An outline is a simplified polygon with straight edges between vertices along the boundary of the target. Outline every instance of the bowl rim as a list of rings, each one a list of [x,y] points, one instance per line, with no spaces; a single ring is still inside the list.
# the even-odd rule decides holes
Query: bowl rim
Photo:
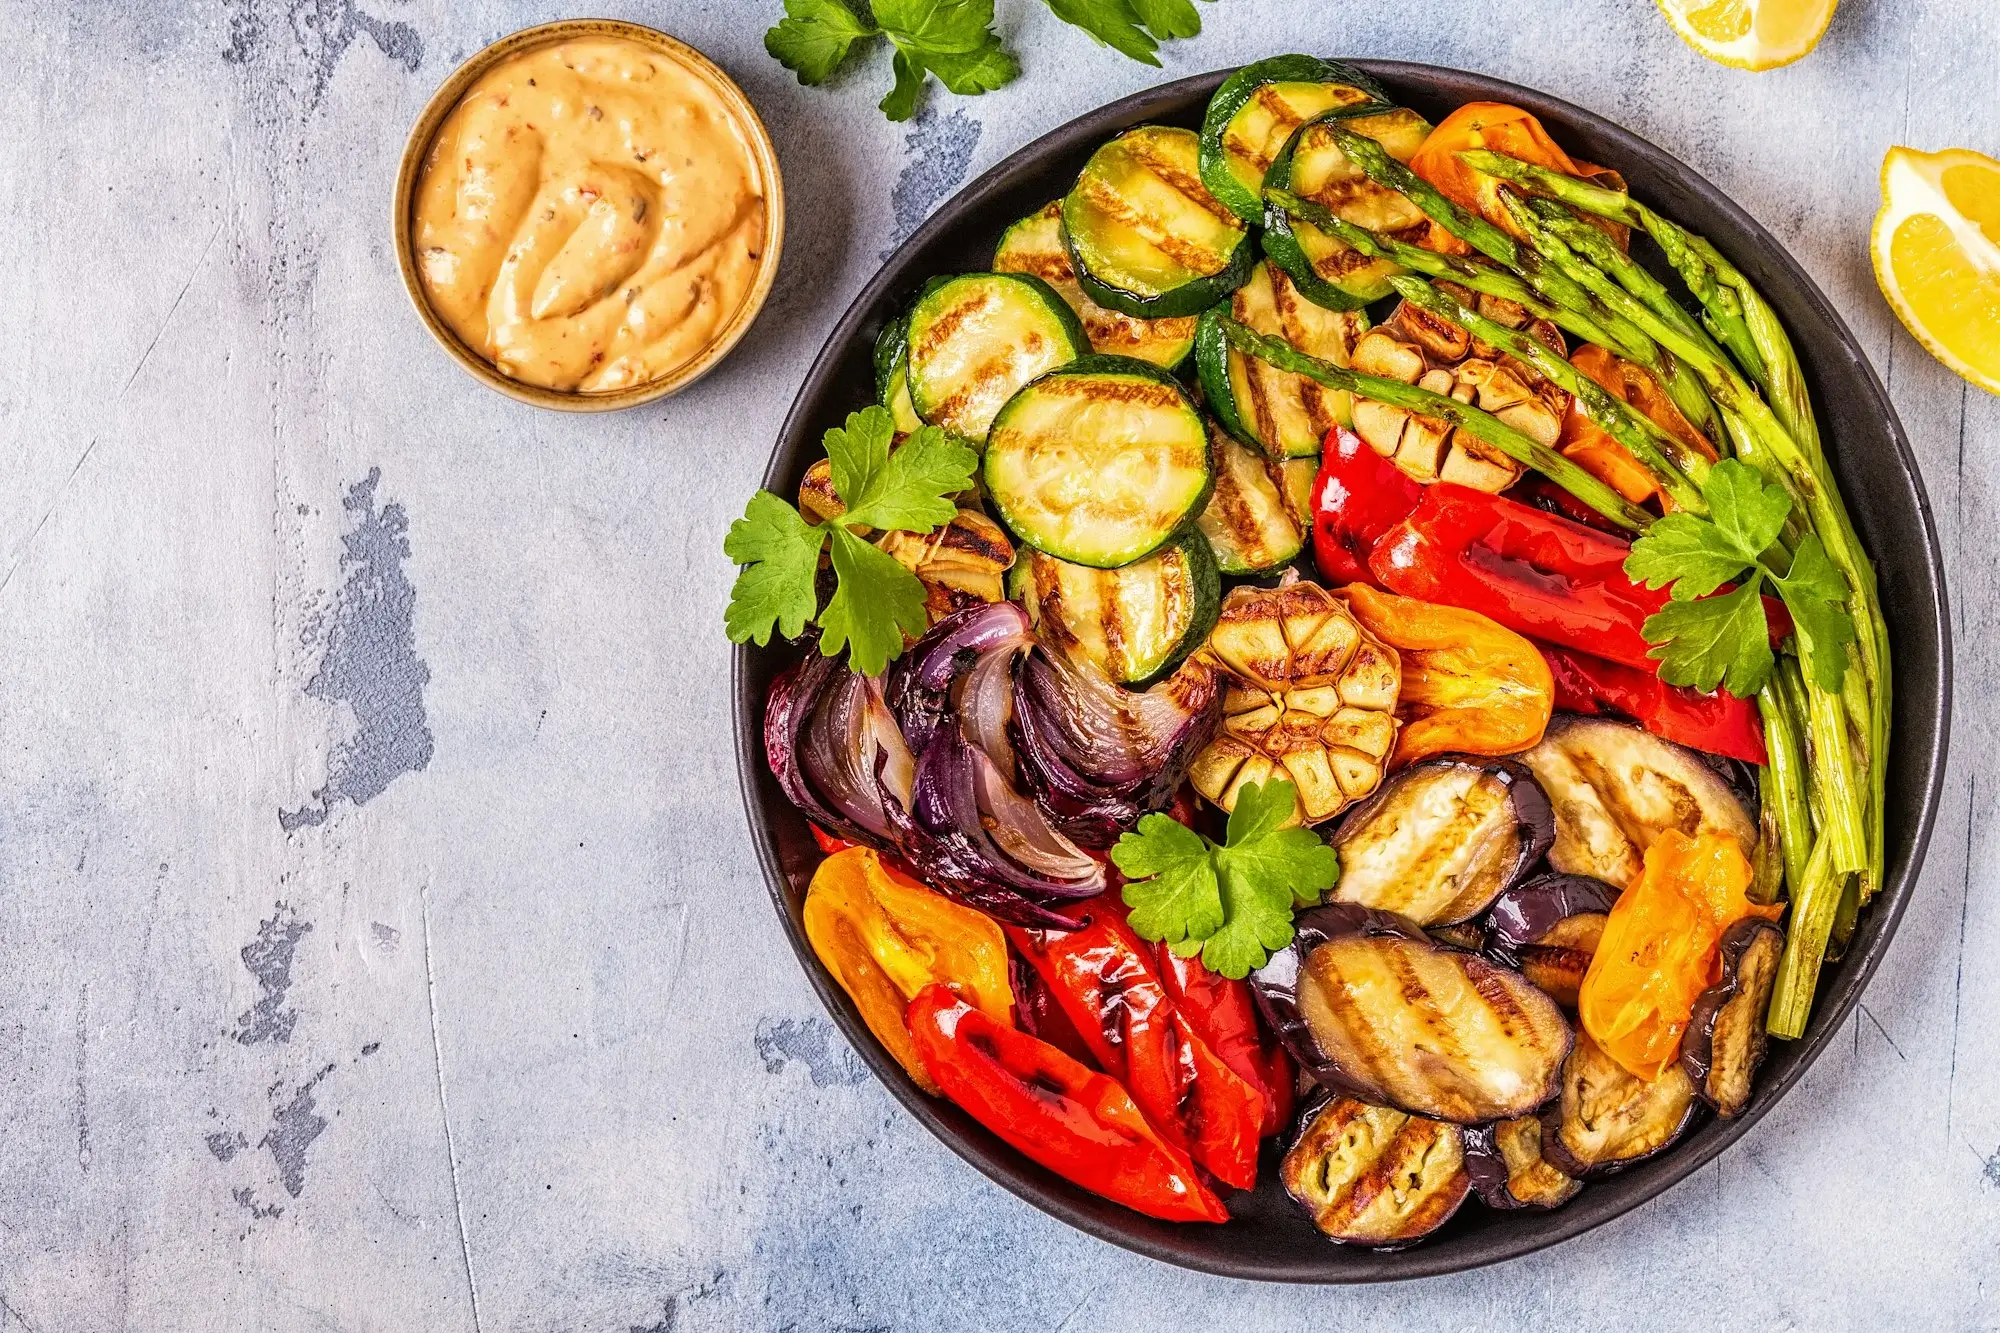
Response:
[[[1618,123],[1552,95],[1488,75],[1426,63],[1366,58],[1338,58],[1386,82],[1477,85],[1495,100],[1513,100],[1540,115],[1565,118],[1660,168],[1752,240],[1802,301],[1836,333],[1848,361],[1840,367],[1877,406],[1918,509],[1926,589],[1936,629],[1936,696],[1928,745],[1915,757],[1922,776],[1919,807],[1908,862],[1883,890],[1872,910],[1875,925],[1851,975],[1819,996],[1812,1027],[1792,1062],[1755,1107],[1733,1121],[1712,1121],[1706,1137],[1645,1164],[1657,1173],[1649,1189],[1580,1209],[1575,1204],[1545,1216],[1558,1219],[1547,1234],[1512,1242],[1503,1230],[1469,1253],[1420,1246],[1395,1252],[1341,1251],[1383,1261],[1331,1273],[1309,1264],[1257,1263],[1187,1251],[1148,1229],[1149,1219],[1116,1207],[1092,1211],[1091,1198],[1003,1144],[978,1141],[948,1120],[958,1112],[923,1094],[872,1036],[843,991],[826,973],[788,911],[792,892],[758,785],[762,754],[762,699],[749,697],[752,645],[734,645],[731,678],[738,779],[756,856],[783,931],[818,998],[859,1056],[902,1107],[955,1154],[1012,1194],[1082,1232],[1148,1258],[1216,1276],[1309,1285],[1373,1284],[1469,1271],[1539,1252],[1599,1227],[1662,1195],[1715,1159],[1784,1098],[1845,1024],[1892,942],[1922,870],[1940,801],[1950,738],[1953,666],[1948,591],[1933,511],[1920,469],[1892,401],[1844,320],[1791,252],[1730,197],[1684,162]],[[779,431],[761,483],[770,490],[786,480],[786,449],[843,349],[865,334],[865,324],[907,256],[962,225],[1013,184],[1013,177],[1086,132],[1115,133],[1103,123],[1137,124],[1152,115],[1171,114],[1193,96],[1206,96],[1239,66],[1175,80],[1113,100],[1062,123],[997,162],[947,200],[887,257],[854,297],[813,360]],[[1898,734],[1898,747],[1920,743],[1922,737]]]
[[[726,72],[695,47],[652,27],[620,19],[571,18],[530,26],[498,38],[460,62],[429,97],[409,131],[397,172],[391,206],[392,241],[402,285],[421,322],[456,364],[491,389],[530,405],[563,412],[617,411],[654,402],[687,388],[715,367],[742,339],[761,310],[773,286],[781,258],[785,215],[783,183],[774,142],[750,99]],[[764,185],[765,225],[758,272],[737,310],[699,354],[670,373],[644,383],[602,393],[559,390],[524,382],[505,375],[466,343],[437,315],[424,291],[414,258],[411,213],[425,158],[439,130],[473,83],[504,59],[566,40],[617,37],[651,48],[713,88],[735,120]]]

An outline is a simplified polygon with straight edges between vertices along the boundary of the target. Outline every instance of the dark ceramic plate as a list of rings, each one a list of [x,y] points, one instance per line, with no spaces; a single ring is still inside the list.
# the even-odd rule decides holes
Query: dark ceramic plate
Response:
[[[1403,102],[1435,121],[1468,100],[1505,100],[1535,112],[1566,149],[1622,171],[1635,195],[1717,243],[1774,304],[1797,344],[1843,491],[1878,569],[1894,652],[1896,698],[1889,784],[1888,887],[1864,917],[1846,958],[1825,970],[1809,1032],[1801,1042],[1775,1044],[1747,1113],[1730,1123],[1710,1119],[1664,1156],[1590,1185],[1569,1205],[1550,1213],[1497,1213],[1470,1203],[1442,1230],[1414,1249],[1385,1254],[1330,1244],[1276,1186],[1269,1147],[1260,1188],[1233,1201],[1227,1226],[1177,1225],[1153,1221],[1083,1191],[1023,1158],[950,1105],[921,1094],[868,1032],[852,1003],[813,956],[800,923],[801,895],[819,858],[804,819],[785,799],[764,763],[760,733],[767,684],[797,653],[787,645],[737,649],[734,667],[735,725],[741,783],[753,836],[784,931],[830,1015],[892,1094],[938,1138],[1000,1185],[1076,1228],[1156,1259],[1231,1277],[1322,1283],[1384,1281],[1464,1270],[1524,1255],[1589,1230],[1656,1196],[1716,1157],[1778,1103],[1840,1028],[1883,956],[1911,893],[1932,826],[1946,759],[1951,659],[1944,581],[1930,507],[1914,460],[1888,396],[1844,323],[1799,265],[1746,213],[1683,163],[1618,126],[1554,97],[1483,76],[1410,63],[1355,60]],[[812,368],[783,427],[763,482],[780,494],[793,494],[826,429],[872,399],[871,347],[880,328],[933,274],[984,270],[1004,227],[1066,191],[1091,151],[1111,135],[1145,121],[1199,128],[1205,104],[1227,71],[1172,82],[1099,108],[1018,151],[966,187],[899,248],[855,300]]]

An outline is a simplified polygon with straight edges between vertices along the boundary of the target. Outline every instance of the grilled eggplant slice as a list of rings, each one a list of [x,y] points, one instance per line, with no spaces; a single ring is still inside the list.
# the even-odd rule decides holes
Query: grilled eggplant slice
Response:
[[[1206,428],[1191,398],[1173,377],[1152,364],[1125,357],[1089,356],[1038,379],[1017,392],[994,419],[985,458],[983,480],[1002,521],[1026,543],[1060,559],[1097,568],[1119,568],[1164,548],[1207,501],[1212,485]]]
[[[1681,1066],[1699,1094],[1724,1120],[1739,1116],[1748,1104],[1755,1075],[1767,1048],[1766,1015],[1785,941],[1783,931],[1767,920],[1751,916],[1733,924],[1720,941],[1721,980],[1697,998],[1682,1046]]]
[[[1139,319],[1103,307],[1084,294],[1061,236],[1061,200],[1054,201],[1010,226],[1001,238],[992,265],[995,272],[1032,274],[1057,291],[1075,312],[1095,353],[1130,356],[1170,369],[1182,363],[1194,345],[1195,319],[1193,315],[1164,319]]]
[[[1429,927],[1425,932],[1434,940],[1445,947],[1470,952],[1481,952],[1484,944],[1484,929],[1476,920]]]
[[[1258,265],[1248,281],[1233,293],[1226,309],[1220,304],[1202,315],[1196,337],[1196,366],[1210,410],[1229,433],[1272,458],[1318,458],[1328,430],[1352,424],[1353,397],[1244,354],[1228,345],[1220,321],[1225,313],[1255,331],[1283,339],[1300,351],[1344,367],[1357,340],[1368,328],[1364,312],[1327,310],[1302,298],[1290,279],[1267,263]]]
[[[1138,318],[1168,318],[1198,314],[1247,280],[1258,253],[1248,224],[1215,199],[1199,177],[1199,142],[1192,130],[1143,124],[1108,141],[1094,152],[1062,204],[1062,236],[1082,291],[1101,306]]]
[[[1302,1067],[1330,1091],[1461,1125],[1529,1114],[1551,1097],[1573,1036],[1555,1003],[1520,976],[1479,956],[1441,947],[1407,918],[1350,904],[1336,904],[1307,911],[1296,920],[1294,941],[1253,975],[1253,987],[1265,1017]]]
[[[1758,838],[1757,823],[1727,780],[1697,752],[1656,737],[1638,726],[1594,717],[1563,715],[1552,721],[1541,743],[1520,756],[1542,784],[1555,810],[1556,837],[1548,860],[1557,871],[1593,877],[1622,888],[1638,877],[1646,850],[1663,831],[1673,827],[1692,837],[1703,831],[1722,831],[1735,837],[1753,861]]]
[[[1550,1164],[1542,1152],[1543,1124],[1537,1116],[1526,1116],[1465,1129],[1466,1166],[1473,1186],[1484,1203],[1496,1209],[1538,1208],[1551,1209],[1567,1202],[1581,1190],[1583,1183]]]
[[[1404,107],[1385,110],[1333,111],[1298,128],[1271,166],[1265,183],[1322,205],[1344,221],[1405,243],[1420,244],[1430,232],[1430,218],[1404,195],[1373,182],[1348,156],[1328,130],[1331,123],[1379,142],[1392,158],[1407,163],[1432,128],[1422,117]],[[1404,270],[1394,261],[1372,258],[1355,251],[1344,242],[1272,205],[1266,209],[1263,246],[1268,257],[1291,277],[1308,300],[1334,310],[1356,308],[1391,295],[1388,279]]]
[[[1287,1191],[1309,1212],[1318,1228],[1336,1242],[1385,1249],[1401,1248],[1421,1240],[1447,1221],[1463,1202],[1472,1184],[1466,1170],[1462,1127],[1343,1097],[1330,1097],[1303,1113],[1301,1134],[1282,1160],[1279,1175]]]
[[[1276,156],[1301,124],[1328,111],[1389,106],[1387,95],[1370,77],[1348,66],[1307,54],[1276,55],[1244,67],[1219,86],[1207,109],[1200,138],[1200,173],[1210,192],[1247,224],[1261,223],[1264,211],[1261,191]]]
[[[1613,1173],[1660,1152],[1675,1142],[1691,1123],[1698,1108],[1693,1081],[1679,1065],[1671,1066],[1660,1079],[1648,1083],[1627,1072],[1579,1028],[1574,1046],[1563,1066],[1559,1101],[1543,1112],[1542,1150],[1552,1165],[1574,1177]]]
[[[1218,427],[1210,426],[1210,454],[1215,488],[1196,525],[1207,538],[1221,572],[1234,575],[1251,575],[1272,572],[1293,560],[1303,548],[1308,524],[1299,517],[1290,491],[1295,483],[1290,470],[1301,465],[1309,475],[1316,465],[1308,459],[1273,462],[1260,451],[1244,446]]]
[[[1564,1007],[1574,1011],[1580,986],[1591,961],[1618,890],[1598,880],[1576,875],[1550,874],[1537,877],[1505,892],[1494,902],[1486,918],[1486,952],[1497,961],[1517,969]]]
[[[1463,921],[1481,913],[1547,852],[1555,833],[1550,805],[1529,770],[1511,760],[1446,757],[1414,765],[1391,778],[1374,797],[1345,816],[1332,840],[1341,855],[1342,874],[1334,892],[1334,900],[1399,913],[1426,927]]]

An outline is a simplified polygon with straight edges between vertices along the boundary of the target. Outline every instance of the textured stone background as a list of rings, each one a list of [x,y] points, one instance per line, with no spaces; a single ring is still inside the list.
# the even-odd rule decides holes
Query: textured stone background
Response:
[[[1892,142],[2000,150],[2000,8],[1990,0],[1847,0],[1820,51],[1795,69],[1754,77],[1714,68],[1682,48],[1646,0],[1412,0],[1399,4],[1221,0],[1158,74],[1096,47],[1025,0],[999,4],[1029,73],[1013,88],[891,127],[873,109],[885,68],[805,91],[760,51],[776,0],[592,5],[669,29],[718,57],[764,111],[782,154],[793,215],[777,295],[737,355],[696,389],[661,406],[611,417],[563,417],[512,405],[449,365],[407,309],[388,247],[388,191],[407,125],[453,63],[501,33],[568,12],[548,4],[380,0],[0,4],[0,170],[9,244],[0,250],[0,683],[0,1329],[849,1330],[1218,1328],[1995,1328],[2000,1205],[1996,831],[1975,781],[1994,751],[2000,403],[1947,375],[1896,326],[1872,287],[1864,242],[1882,153]],[[1627,123],[1717,180],[1796,251],[1854,326],[1891,387],[1923,464],[1952,568],[1960,698],[1953,771],[1925,877],[1855,1027],[1783,1106],[1707,1172],[1588,1238],[1491,1272],[1367,1292],[1257,1288],[1156,1266],[1068,1230],[988,1184],[904,1117],[827,1024],[776,928],[748,850],[727,735],[724,527],[750,489],[808,359],[884,250],[961,182],[1041,131],[1148,82],[1293,48],[1430,60],[1532,82]]]

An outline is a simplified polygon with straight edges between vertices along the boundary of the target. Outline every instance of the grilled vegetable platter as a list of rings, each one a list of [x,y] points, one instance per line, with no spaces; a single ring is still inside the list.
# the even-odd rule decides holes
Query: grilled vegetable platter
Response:
[[[1793,343],[1765,296],[1715,246],[1628,194],[1616,163],[1586,163],[1524,108],[1475,100],[1426,118],[1349,64],[1290,54],[1243,67],[1216,88],[1200,128],[1143,123],[1104,139],[1066,189],[1005,228],[983,270],[929,274],[880,331],[864,393],[791,494],[760,491],[730,531],[732,639],[801,645],[763,700],[762,758],[821,846],[800,913],[812,952],[907,1078],[1046,1170],[1152,1220],[1227,1227],[1269,1181],[1332,1243],[1392,1251],[1421,1243],[1468,1206],[1518,1218],[1565,1207],[1607,1176],[1672,1151],[1696,1123],[1745,1113],[1768,1050],[1804,1034],[1824,961],[1839,957],[1884,884],[1891,652],[1874,573],[1836,485]]]

